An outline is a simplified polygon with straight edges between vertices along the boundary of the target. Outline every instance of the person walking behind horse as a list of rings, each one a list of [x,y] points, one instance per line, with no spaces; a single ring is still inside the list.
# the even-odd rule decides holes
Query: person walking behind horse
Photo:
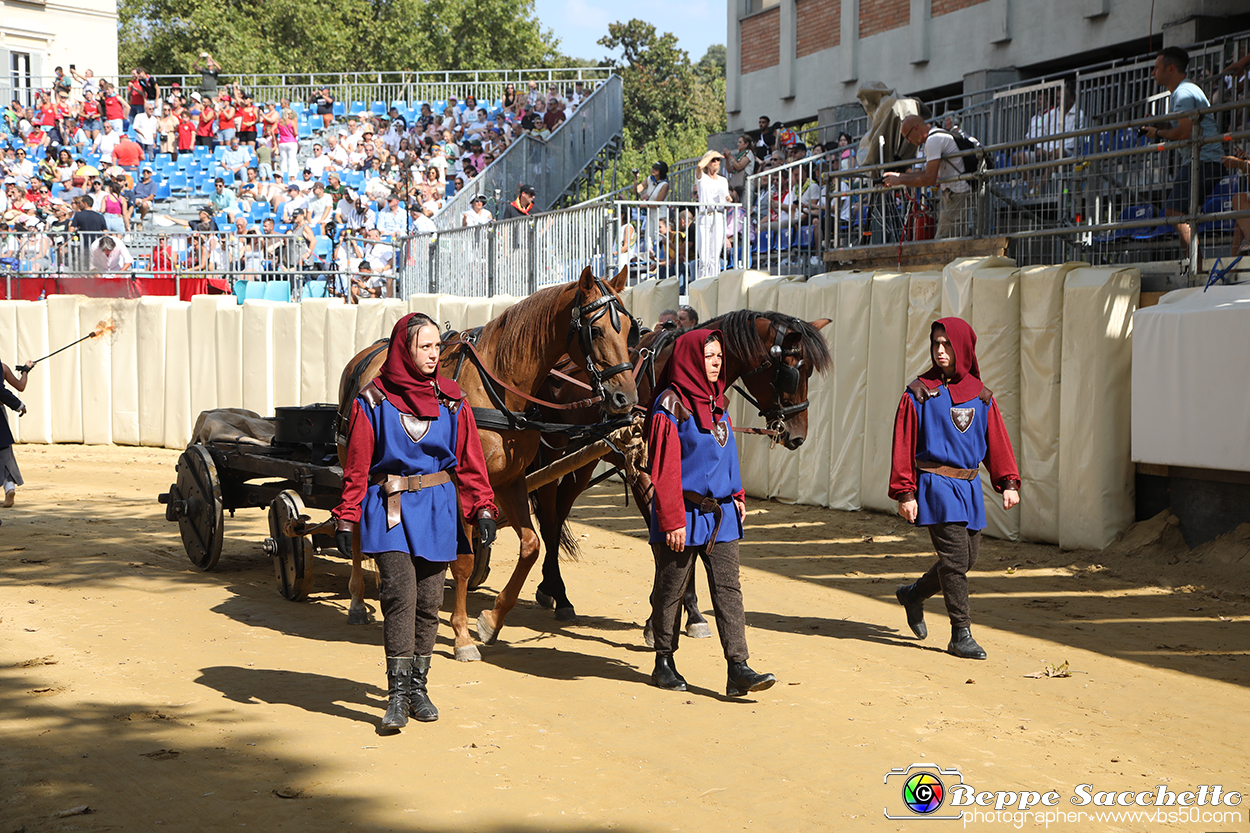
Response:
[[[1020,479],[1011,443],[992,392],[982,384],[975,352],[976,334],[962,318],[941,318],[930,327],[932,368],[910,383],[903,394],[895,419],[889,497],[898,501],[900,515],[908,522],[927,527],[939,560],[915,583],[897,588],[896,598],[905,609],[908,625],[919,640],[928,636],[922,613],[925,599],[942,592],[953,631],[947,651],[956,657],[985,660],[986,653],[971,636],[967,573],[976,563],[982,529],[986,526],[984,500],[977,470],[984,461],[996,491],[1002,492],[1004,510],[1019,504]]]
[[[651,510],[650,537],[656,568],[651,600],[656,658],[652,684],[665,690],[686,691],[687,684],[674,665],[673,656],[678,646],[678,624],[684,592],[692,579],[697,556],[704,555],[710,571],[710,591],[720,640],[728,668],[726,694],[734,697],[769,688],[777,681],[774,675],[757,673],[749,667],[738,548],[746,504],[730,419],[725,410],[722,337],[719,329],[686,332],[677,339],[671,358],[656,385],[658,392],[648,416],[647,431],[654,496]]]
[[[16,487],[24,484],[12,450],[14,439],[6,418],[0,418],[0,484],[3,488],[4,494],[3,507],[8,508],[14,505]],[[33,363],[29,362],[20,368],[20,375],[16,375],[7,364],[0,363],[0,403],[17,412],[19,417],[26,414],[27,408],[17,396],[7,388],[10,384],[17,392],[23,392],[27,384],[29,370]]]
[[[399,320],[392,331],[388,353],[377,378],[363,388],[351,407],[341,503],[333,512],[337,520],[336,546],[345,557],[351,558],[353,531],[359,530],[361,552],[375,559],[379,573],[389,700],[382,727],[394,731],[406,726],[410,716],[427,723],[438,719],[438,711],[428,696],[427,685],[447,567],[468,544],[459,521],[476,522],[484,548],[496,538],[496,509],[472,409],[464,406],[463,394],[456,383],[437,374],[441,336],[429,316],[412,312]]]

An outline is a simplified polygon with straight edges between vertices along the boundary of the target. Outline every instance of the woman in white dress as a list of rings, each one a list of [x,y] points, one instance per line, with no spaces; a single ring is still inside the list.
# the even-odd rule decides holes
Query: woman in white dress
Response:
[[[697,247],[696,279],[718,275],[721,270],[720,260],[725,241],[725,218],[724,207],[730,202],[728,180],[720,175],[721,155],[714,151],[708,151],[696,166],[696,190],[699,207]]]

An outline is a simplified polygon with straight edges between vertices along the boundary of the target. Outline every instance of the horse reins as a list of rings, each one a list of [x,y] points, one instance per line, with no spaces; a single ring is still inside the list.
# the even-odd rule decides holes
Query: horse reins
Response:
[[[732,388],[758,409],[759,415],[768,425],[767,429],[734,428],[742,433],[754,433],[772,436],[775,440],[781,436],[786,418],[808,410],[809,400],[786,406],[780,405],[782,394],[796,394],[800,378],[800,369],[803,363],[802,352],[797,349],[787,351],[783,347],[783,343],[790,330],[783,324],[775,322],[774,341],[769,350],[769,359],[738,378],[743,379],[772,368],[774,372],[770,383],[778,406],[766,409],[744,388],[735,383]],[[798,364],[790,365],[785,363],[785,357],[798,358]]]

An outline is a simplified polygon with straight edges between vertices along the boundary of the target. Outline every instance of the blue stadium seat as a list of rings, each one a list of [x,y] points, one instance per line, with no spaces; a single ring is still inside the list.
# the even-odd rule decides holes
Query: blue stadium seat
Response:
[[[383,101],[373,101],[370,107],[371,112],[377,115],[383,115],[388,112],[386,103]]]
[[[408,109],[406,101],[401,100],[391,101],[391,106],[401,111],[401,112]]]
[[[313,252],[315,258],[318,263],[324,264],[328,264],[332,258],[333,250],[333,243],[329,237],[322,235],[318,235],[315,241]]]
[[[189,191],[189,181],[186,172],[178,172],[171,175],[170,179],[166,186],[171,192],[176,191],[180,193],[185,193]]]
[[[237,299],[239,304],[242,304],[246,296],[248,285],[253,281],[243,280],[235,280],[233,287],[233,292]]]
[[[158,187],[156,192],[155,199],[161,201],[172,199],[172,190],[170,182],[166,181],[161,183]]]
[[[262,281],[248,281],[246,284],[244,300],[265,300],[267,295],[266,282]]]
[[[267,201],[260,200],[253,203],[248,217],[254,222],[260,222],[271,215],[271,208]]]
[[[350,115],[357,115],[366,111],[367,107],[365,101],[352,101],[350,111]]]
[[[344,102],[339,101],[335,101],[332,106],[333,114],[336,118],[340,118],[346,115],[346,108]]]
[[[1129,206],[1122,211],[1119,220],[1121,222],[1148,219],[1157,216],[1152,204]],[[1137,228],[1119,228],[1093,237],[1093,243],[1107,243],[1128,237],[1137,232],[1150,230],[1150,227],[1141,227]]]
[[[1204,201],[1201,213],[1206,214],[1229,212],[1233,211],[1233,194],[1213,194]],[[1233,231],[1235,222],[1232,218],[1222,220],[1210,220],[1199,224],[1198,229],[1199,233],[1207,233],[1212,231],[1225,233]]]
[[[327,297],[327,280],[311,280],[306,285],[302,294],[302,299]]]
[[[290,302],[291,298],[291,287],[289,282],[285,280],[264,281],[264,300],[271,301]]]

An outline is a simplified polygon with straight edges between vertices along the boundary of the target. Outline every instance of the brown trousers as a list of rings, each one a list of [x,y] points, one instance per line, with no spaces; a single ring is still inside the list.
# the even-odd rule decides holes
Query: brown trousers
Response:
[[[684,594],[693,577],[696,562],[706,549],[706,562],[709,572],[709,587],[719,637],[726,661],[745,662],[749,656],[745,635],[745,618],[740,580],[739,550],[738,541],[703,547],[686,547],[682,553],[676,553],[663,543],[652,543],[656,570],[652,596],[652,622],[656,653],[671,654],[677,650],[680,629],[679,622]],[[736,511],[732,506],[728,511]]]
[[[387,657],[427,656],[431,654],[435,643],[439,621],[439,614],[444,592],[444,577],[449,563],[428,561],[405,552],[393,551],[373,554],[380,576],[380,601],[384,619],[383,626],[384,646]]]
[[[981,530],[970,531],[964,523],[941,523],[927,526],[939,560],[915,583],[916,591],[922,600],[942,592],[952,627],[970,627],[971,621],[970,616],[967,574],[976,564],[981,536]]]

